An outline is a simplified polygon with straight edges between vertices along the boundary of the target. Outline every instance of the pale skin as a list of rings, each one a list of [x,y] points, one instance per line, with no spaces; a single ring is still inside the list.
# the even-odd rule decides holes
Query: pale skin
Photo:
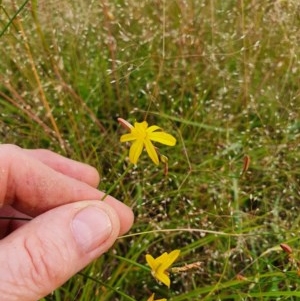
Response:
[[[68,159],[50,151],[41,149],[33,150],[25,150],[13,145],[0,145],[0,217],[33,218],[29,221],[0,219],[0,292],[1,300],[12,301],[35,301],[45,296],[64,283],[73,275],[109,249],[119,236],[127,232],[133,224],[133,214],[130,208],[109,195],[102,201],[104,193],[97,189],[100,178],[96,169],[88,165]]]

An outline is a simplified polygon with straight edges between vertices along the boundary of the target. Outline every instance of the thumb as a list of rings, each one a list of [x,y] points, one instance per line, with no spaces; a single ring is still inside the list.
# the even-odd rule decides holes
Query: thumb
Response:
[[[4,239],[0,241],[0,299],[9,301],[16,300],[31,301],[36,300],[46,295],[69,279],[73,275],[110,248],[120,233],[121,218],[114,208],[105,202],[95,201],[82,201],[57,207],[37,217],[25,225],[19,228]]]

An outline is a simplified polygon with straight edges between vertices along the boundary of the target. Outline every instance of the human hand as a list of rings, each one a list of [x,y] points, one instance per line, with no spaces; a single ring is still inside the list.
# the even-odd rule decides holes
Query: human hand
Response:
[[[13,145],[0,145],[0,216],[24,218],[33,217],[30,222],[18,220],[0,220],[0,292],[1,300],[12,301],[33,301],[43,297],[61,285],[73,275],[110,248],[118,236],[123,234],[129,230],[133,222],[133,215],[131,210],[123,204],[110,196],[106,197],[104,201],[99,201],[105,194],[96,189],[99,182],[99,176],[96,170],[88,165],[71,160],[46,150],[25,150]]]

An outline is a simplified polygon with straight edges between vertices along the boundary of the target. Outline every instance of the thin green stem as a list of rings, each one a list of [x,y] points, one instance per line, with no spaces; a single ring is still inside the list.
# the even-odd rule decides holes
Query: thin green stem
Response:
[[[123,173],[116,181],[109,189],[102,198],[101,200],[104,200],[116,187],[122,180],[129,171],[132,168],[133,164],[129,164]]]
[[[81,272],[77,273],[85,278],[92,280],[96,282],[113,291],[121,296],[125,298],[125,300],[134,301],[136,301],[136,299],[134,299],[128,295],[124,293],[120,290],[116,289],[113,287],[108,285],[100,280],[93,277],[87,275]]]
[[[0,33],[0,39],[12,23],[14,19],[18,16],[25,6],[29,1],[30,0],[25,0],[24,3],[23,3],[12,17],[13,18],[10,18],[8,22],[4,27]],[[4,8],[3,9],[4,11]]]
[[[176,228],[172,229],[160,229],[152,230],[129,234],[118,237],[118,239],[125,238],[142,235],[149,234],[157,233],[174,232],[187,232],[194,233],[192,232],[201,233],[211,234],[215,235],[229,237],[239,237],[250,236],[254,236],[257,234],[252,234],[244,233],[246,234],[240,233],[228,233],[220,231],[207,230],[195,228]]]

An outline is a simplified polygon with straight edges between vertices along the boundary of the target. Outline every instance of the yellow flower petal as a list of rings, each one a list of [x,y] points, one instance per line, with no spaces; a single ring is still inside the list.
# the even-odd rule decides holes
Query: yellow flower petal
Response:
[[[148,136],[150,140],[158,142],[162,144],[164,144],[170,146],[174,146],[176,143],[176,139],[171,135],[167,133],[163,132],[152,132],[154,133],[149,133]]]
[[[149,156],[156,165],[160,164],[159,163],[159,159],[156,151],[155,148],[152,143],[149,139],[145,139],[144,142],[145,147],[147,152]]]
[[[153,132],[157,130],[161,130],[161,128],[155,125],[152,125],[154,126],[149,126],[151,127],[147,128],[147,132],[149,133]]]
[[[120,142],[125,142],[135,140],[137,139],[136,135],[131,134],[133,133],[127,133],[129,134],[125,134],[120,137]]]
[[[167,299],[165,298],[154,300],[154,298],[155,294],[153,293],[148,299],[147,301],[167,301]]]
[[[151,256],[153,255],[147,254],[146,255],[146,260],[148,264],[151,269],[152,270],[156,270],[157,266],[155,259]]]
[[[173,264],[180,254],[180,250],[173,250],[173,251],[169,253],[170,254],[165,253],[162,255],[167,254],[167,256],[164,256],[162,259],[161,257],[162,263],[161,269],[162,267],[165,271],[167,269]]]
[[[167,252],[164,252],[164,253],[160,255],[160,256],[155,259],[156,261],[161,263],[165,262],[168,258],[168,256],[169,256]]]
[[[155,296],[154,292],[147,300],[148,301],[154,301],[154,294]]]
[[[134,141],[130,148],[129,155],[129,159],[131,163],[136,164],[140,156],[143,149],[143,141],[139,140],[135,140],[137,141]]]
[[[154,274],[154,275],[158,280],[164,284],[169,288],[170,286],[170,279],[168,275],[165,271],[159,270]]]
[[[134,127],[135,130],[141,133],[142,133],[146,132],[147,126],[148,128],[148,123],[145,121],[144,121],[140,123],[139,122],[135,122]]]

